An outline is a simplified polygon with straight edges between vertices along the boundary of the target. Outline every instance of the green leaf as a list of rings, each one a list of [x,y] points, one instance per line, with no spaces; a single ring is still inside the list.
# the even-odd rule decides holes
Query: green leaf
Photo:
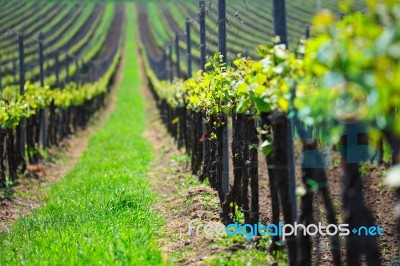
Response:
[[[269,155],[272,151],[273,149],[271,144],[273,144],[268,140],[266,140],[262,143],[261,148],[261,149],[264,155]]]
[[[259,98],[255,98],[254,101],[254,105],[255,103],[256,109],[260,112],[269,112],[271,110],[271,106],[270,104],[265,102],[263,99]]]

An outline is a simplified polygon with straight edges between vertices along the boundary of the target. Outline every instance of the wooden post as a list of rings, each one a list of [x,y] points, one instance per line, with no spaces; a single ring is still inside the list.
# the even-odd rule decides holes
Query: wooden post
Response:
[[[12,65],[13,69],[13,78],[14,84],[17,84],[17,71],[16,60],[14,57],[13,62],[13,67]]]
[[[44,58],[43,43],[44,39],[43,34],[41,31],[39,34],[39,58],[40,76],[40,83],[41,87],[44,87]]]
[[[43,42],[44,40],[43,33],[39,33],[39,56],[40,76],[40,84],[43,89],[44,86],[44,55]],[[45,150],[47,147],[47,135],[46,114],[46,109],[42,108],[40,111],[41,130],[42,148]]]
[[[66,78],[66,84],[69,84],[70,80],[70,74],[69,70],[70,58],[67,52],[65,55],[65,62]]]
[[[79,66],[79,62],[77,57],[75,57],[75,65],[76,69],[75,76],[75,81],[78,86],[79,86],[79,73],[80,71]]]
[[[219,52],[223,57],[224,62],[227,62],[227,50],[226,41],[227,37],[226,28],[226,0],[219,0],[218,3],[218,48]]]
[[[188,66],[187,73],[187,78],[191,78],[192,76],[192,63],[191,44],[191,33],[190,24],[191,26],[190,18],[186,18],[186,32],[187,50],[187,68]]]
[[[18,37],[19,45],[19,65],[20,83],[20,94],[24,94],[25,78],[24,59],[24,38],[22,33],[19,33]]]
[[[226,0],[219,0],[218,3],[218,49],[223,58],[223,62],[227,63],[227,48],[226,41],[227,37],[226,26]],[[228,148],[229,144],[228,131],[228,126],[227,124],[228,120],[224,113],[226,123],[223,127],[223,131],[222,136],[223,134],[222,157],[222,189],[225,196],[229,190],[229,153]]]
[[[155,67],[155,69],[156,75],[160,75],[162,80],[169,80],[169,74],[168,63],[169,58],[167,54],[167,45],[166,43],[162,49],[162,56],[161,63]]]
[[[204,72],[205,71],[205,67],[207,54],[207,50],[206,29],[206,15],[205,2],[204,0],[200,0],[199,2],[200,12],[200,62],[201,68]],[[202,143],[202,159],[203,163],[205,162],[206,150],[206,141],[209,141],[205,139]],[[207,126],[205,122],[203,120],[202,123],[202,135],[206,134],[207,130]],[[204,114],[202,114],[204,119],[205,119]]]
[[[200,62],[201,68],[204,72],[205,69],[206,59],[207,54],[206,53],[207,46],[206,39],[206,17],[205,2],[204,0],[200,0],[199,2],[200,12],[200,54],[201,54],[200,58]]]
[[[273,12],[274,28],[274,32],[275,36],[279,36],[280,38],[280,43],[288,45],[287,32],[286,19],[286,15],[285,0],[273,0]]]
[[[4,91],[3,90],[2,81],[2,74],[1,65],[0,68],[0,92]]]
[[[59,61],[58,53],[57,49],[54,53],[55,61],[55,69],[56,83],[56,87],[58,88],[60,87],[59,72],[60,74]]]
[[[172,45],[170,42],[168,45],[169,53],[168,53],[169,69],[169,77],[171,82],[173,81],[174,77],[173,68],[172,51]]]
[[[22,33],[18,33],[19,51],[19,62],[20,90],[20,94],[23,95],[24,93],[25,79],[24,58],[24,37]],[[19,142],[20,153],[22,157],[23,158],[25,154],[26,132],[26,119],[22,117],[20,124],[19,130],[20,136],[20,144]]]
[[[274,151],[277,157],[279,153],[287,153],[276,162],[281,167],[286,167],[278,176],[281,176],[276,189],[279,189],[280,199],[285,220],[285,223],[294,223],[297,219],[296,187],[295,174],[294,150],[293,135],[293,119],[287,117],[287,114],[278,112],[272,116],[272,123],[276,123],[274,130],[279,131],[279,135],[286,138],[282,140],[275,138]],[[288,42],[286,20],[286,15],[285,0],[273,0],[274,35],[279,37],[277,44],[285,44],[288,49]],[[297,254],[295,241],[293,244],[294,237],[290,237],[287,242],[289,265],[296,265],[297,261],[296,260]],[[276,135],[278,132],[274,132]]]
[[[180,62],[180,57],[179,40],[179,33],[176,33],[175,36],[175,46],[176,62],[176,77],[179,78],[181,77]]]

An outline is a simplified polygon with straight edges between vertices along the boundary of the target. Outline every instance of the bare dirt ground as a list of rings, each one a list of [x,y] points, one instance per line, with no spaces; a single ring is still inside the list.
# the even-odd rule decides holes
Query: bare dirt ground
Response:
[[[206,185],[200,185],[187,189],[195,178],[190,175],[183,152],[178,151],[172,139],[167,132],[160,119],[160,116],[150,93],[148,89],[144,85],[142,92],[146,101],[146,110],[148,125],[144,134],[147,140],[153,145],[154,157],[150,167],[149,177],[154,189],[158,196],[158,203],[153,208],[164,217],[167,225],[162,228],[162,233],[165,237],[160,238],[159,243],[161,250],[166,256],[166,260],[182,265],[204,265],[204,261],[220,248],[212,245],[212,240],[208,239],[203,235],[193,237],[189,237],[187,230],[189,222],[193,219],[198,219],[204,222],[219,222],[218,196],[215,191]],[[203,195],[209,195],[210,200],[205,200]],[[179,258],[172,257],[175,253],[179,253]]]
[[[106,100],[106,108],[99,111],[86,129],[79,131],[73,136],[69,137],[61,143],[59,147],[49,149],[49,154],[55,158],[51,161],[44,161],[38,165],[28,165],[25,177],[19,180],[19,184],[8,191],[1,194],[12,194],[7,197],[0,197],[0,233],[9,230],[15,220],[22,216],[30,215],[33,210],[42,206],[46,203],[46,198],[51,188],[51,186],[61,180],[76,164],[86,149],[88,145],[90,138],[95,132],[105,124],[115,107],[115,90],[113,89]],[[124,56],[122,56],[119,68],[116,74],[113,87],[116,88],[122,79],[122,71],[118,71],[124,66]]]

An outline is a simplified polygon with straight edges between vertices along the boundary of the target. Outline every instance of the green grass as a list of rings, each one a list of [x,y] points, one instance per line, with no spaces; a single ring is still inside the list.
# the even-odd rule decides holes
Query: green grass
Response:
[[[32,215],[19,219],[8,233],[0,234],[0,265],[151,265],[157,265],[163,262],[155,240],[157,229],[164,223],[159,216],[149,209],[154,201],[146,175],[148,164],[152,156],[151,146],[141,137],[145,124],[143,101],[139,91],[140,83],[134,39],[134,20],[133,5],[128,5],[128,23],[125,67],[123,71],[124,78],[117,92],[118,98],[116,108],[107,124],[91,138],[88,149],[73,170],[58,184],[53,187],[46,206],[35,211]]]

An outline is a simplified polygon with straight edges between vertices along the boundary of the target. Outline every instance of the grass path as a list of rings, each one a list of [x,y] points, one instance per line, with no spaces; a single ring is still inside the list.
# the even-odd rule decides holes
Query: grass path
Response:
[[[158,265],[162,261],[155,239],[156,232],[163,222],[150,208],[154,200],[146,175],[148,164],[152,157],[151,147],[142,136],[145,125],[144,108],[140,91],[140,82],[134,38],[134,12],[132,4],[127,6],[128,22],[127,38],[122,82],[118,88],[116,108],[106,125],[91,138],[88,149],[73,170],[58,184],[51,191],[46,207],[36,210],[32,215],[19,219],[8,233],[0,234],[0,265],[24,264],[29,265],[135,265]]]

